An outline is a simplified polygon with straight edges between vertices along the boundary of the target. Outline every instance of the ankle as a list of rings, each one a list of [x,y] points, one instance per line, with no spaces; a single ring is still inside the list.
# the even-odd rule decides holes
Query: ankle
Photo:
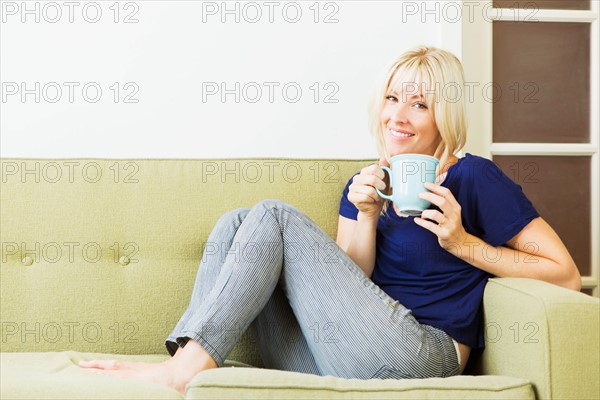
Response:
[[[175,354],[168,362],[176,368],[181,366],[194,371],[199,372],[205,369],[218,368],[217,364],[208,351],[197,342],[190,338],[187,342],[184,347],[178,348]]]

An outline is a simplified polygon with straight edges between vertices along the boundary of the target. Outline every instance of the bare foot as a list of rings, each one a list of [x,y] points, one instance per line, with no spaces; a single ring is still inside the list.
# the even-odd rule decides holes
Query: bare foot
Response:
[[[130,362],[115,360],[99,360],[81,361],[77,366],[88,369],[102,375],[123,378],[144,380],[164,385],[174,389],[183,395],[187,384],[197,373],[207,369],[216,368],[217,365],[207,352],[197,343],[190,339],[188,343],[184,348],[179,348],[173,358],[160,363]]]

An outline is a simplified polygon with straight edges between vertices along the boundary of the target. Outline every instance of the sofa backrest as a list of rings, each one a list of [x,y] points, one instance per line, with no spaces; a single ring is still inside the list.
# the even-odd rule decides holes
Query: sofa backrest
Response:
[[[260,159],[164,160],[66,159],[1,159],[2,177],[0,194],[1,240],[1,297],[2,351],[52,351],[73,350],[91,352],[138,354],[165,353],[164,341],[187,306],[205,242],[214,224],[222,214],[235,208],[252,206],[262,199],[281,199],[299,208],[315,221],[333,238],[337,228],[339,200],[344,186],[350,177],[373,160]],[[257,364],[251,336],[244,335],[231,358]]]

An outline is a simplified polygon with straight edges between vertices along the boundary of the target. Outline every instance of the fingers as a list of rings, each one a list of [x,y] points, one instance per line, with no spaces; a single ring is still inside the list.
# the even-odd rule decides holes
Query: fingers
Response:
[[[372,174],[360,174],[355,176],[353,180],[353,185],[356,185],[355,188],[362,186],[367,186],[371,187],[376,188],[383,191],[387,188],[385,182],[376,175]]]
[[[420,193],[419,197],[432,203],[439,207],[443,212],[445,214],[449,215],[457,212],[460,216],[461,206],[456,200],[452,193],[448,188],[441,186],[433,184],[426,182],[424,187],[432,192],[428,192]]]
[[[439,195],[434,193],[425,192],[418,194],[420,198],[429,202],[437,206],[446,214],[450,213],[449,204],[448,200],[447,200]]]
[[[384,191],[387,187],[386,183],[382,180],[385,176],[382,169],[376,164],[371,164],[361,170],[361,173],[355,176],[349,188],[349,200],[354,203],[362,201],[373,202],[378,202],[380,199],[374,188]]]
[[[367,185],[375,187],[380,190],[385,190],[386,186],[387,186],[385,181],[387,174],[383,170],[380,165],[372,164],[362,169],[360,174],[355,177],[355,181],[358,183]]]
[[[461,214],[461,207],[449,189],[445,187],[429,183],[424,186],[432,192],[420,193],[419,197],[430,202],[439,207],[440,211],[432,209],[424,210],[420,218],[415,218],[414,223],[427,229],[436,235],[439,243],[442,248],[449,249],[452,244],[460,243],[463,239],[466,233],[462,225]]]
[[[350,190],[348,196],[348,200],[354,204],[361,203],[374,203],[379,202],[380,198],[372,187],[363,186],[359,186]]]
[[[453,206],[459,206],[459,204],[450,190],[446,187],[428,182],[424,182],[424,187],[434,193],[441,197]]]
[[[416,217],[415,216],[414,221],[417,225],[421,226],[426,229],[427,229],[439,237],[442,233],[442,229],[439,225],[434,223],[434,222],[427,220],[422,217]]]
[[[388,187],[384,180],[386,176],[380,165],[374,163],[363,168],[360,173],[354,176],[352,182],[349,187],[348,200],[356,206],[359,211],[369,215],[378,215],[385,201],[377,194],[376,189],[383,191]]]
[[[385,173],[379,164],[371,164],[368,166],[363,168],[358,176],[363,175],[374,175],[381,179],[385,179]]]
[[[430,190],[430,191],[439,195],[443,197],[447,197],[450,193],[451,196],[451,194],[450,190],[446,187],[428,182],[424,182],[424,185],[426,189]]]
[[[422,219],[426,219],[437,222],[438,225],[442,224],[445,221],[446,217],[440,212],[436,210],[432,209],[428,209],[423,211],[420,218]]]

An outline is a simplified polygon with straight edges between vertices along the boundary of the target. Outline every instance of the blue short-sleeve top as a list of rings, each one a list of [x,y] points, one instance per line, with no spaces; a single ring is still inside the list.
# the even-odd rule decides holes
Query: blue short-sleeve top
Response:
[[[371,280],[394,299],[410,310],[415,318],[421,323],[433,326],[444,331],[457,341],[479,350],[484,349],[484,339],[481,306],[484,288],[490,274],[473,266],[440,247],[437,236],[414,222],[414,217],[402,217],[397,215],[390,203],[386,214],[379,217],[376,238],[376,260]],[[491,261],[499,257],[497,246],[501,246],[511,239],[539,214],[518,185],[502,172],[494,162],[468,153],[448,169],[446,177],[442,184],[450,190],[461,206],[463,226],[467,232],[482,239],[489,245],[483,248],[471,247],[471,251],[482,251],[484,256]],[[340,202],[339,215],[356,221],[358,210],[347,198],[352,177],[346,185]],[[429,208],[440,210],[437,206],[433,205]]]

